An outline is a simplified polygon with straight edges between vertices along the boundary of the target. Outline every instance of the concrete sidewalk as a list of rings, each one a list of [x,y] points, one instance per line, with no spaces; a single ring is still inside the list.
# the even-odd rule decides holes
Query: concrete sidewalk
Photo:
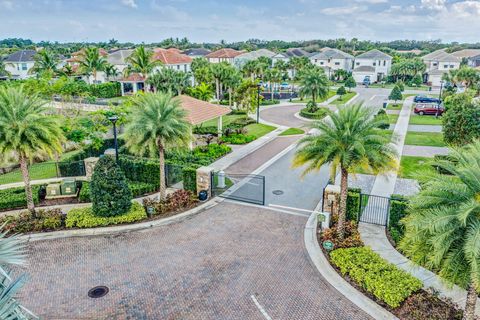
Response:
[[[402,155],[409,156],[413,156],[428,157],[432,158],[436,155],[448,155],[448,154],[450,150],[448,147],[441,147],[423,146],[419,146],[405,145],[403,149]]]

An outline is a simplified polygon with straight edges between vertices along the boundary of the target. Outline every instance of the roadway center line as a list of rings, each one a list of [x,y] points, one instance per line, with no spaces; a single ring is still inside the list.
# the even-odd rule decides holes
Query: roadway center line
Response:
[[[272,319],[265,310],[259,303],[254,295],[251,295],[251,299],[252,299],[256,306],[265,318],[265,319],[269,320],[273,320]]]

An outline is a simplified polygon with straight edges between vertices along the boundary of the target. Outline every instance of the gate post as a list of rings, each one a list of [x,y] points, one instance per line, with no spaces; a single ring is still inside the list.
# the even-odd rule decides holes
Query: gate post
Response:
[[[323,195],[322,205],[323,209],[322,211],[327,212],[328,212],[332,215],[338,214],[339,209],[340,197],[340,186],[330,184],[325,187]]]
[[[197,196],[200,191],[205,190],[208,192],[209,199],[212,195],[212,180],[211,176],[214,169],[211,167],[201,167],[197,169],[196,174],[196,184]]]

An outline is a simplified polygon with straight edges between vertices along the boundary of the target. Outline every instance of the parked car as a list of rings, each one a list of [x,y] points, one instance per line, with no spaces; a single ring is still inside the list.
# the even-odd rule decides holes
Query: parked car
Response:
[[[363,85],[368,86],[371,84],[370,80],[370,76],[365,76],[363,80]]]
[[[441,102],[441,100],[437,98],[434,98],[422,95],[418,95],[414,97],[414,102],[417,103],[425,103],[436,104],[440,104]]]
[[[433,104],[429,103],[427,104],[421,103],[417,103],[414,109],[414,113],[420,115],[437,115],[441,116],[442,115],[444,111],[444,107],[438,104]]]

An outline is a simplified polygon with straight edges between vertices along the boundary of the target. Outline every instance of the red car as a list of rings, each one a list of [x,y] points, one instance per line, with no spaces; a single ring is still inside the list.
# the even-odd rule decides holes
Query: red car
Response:
[[[436,115],[440,116],[442,115],[444,111],[444,107],[440,105],[436,104],[427,104],[419,103],[417,104],[416,104],[414,109],[414,113],[420,115]]]

